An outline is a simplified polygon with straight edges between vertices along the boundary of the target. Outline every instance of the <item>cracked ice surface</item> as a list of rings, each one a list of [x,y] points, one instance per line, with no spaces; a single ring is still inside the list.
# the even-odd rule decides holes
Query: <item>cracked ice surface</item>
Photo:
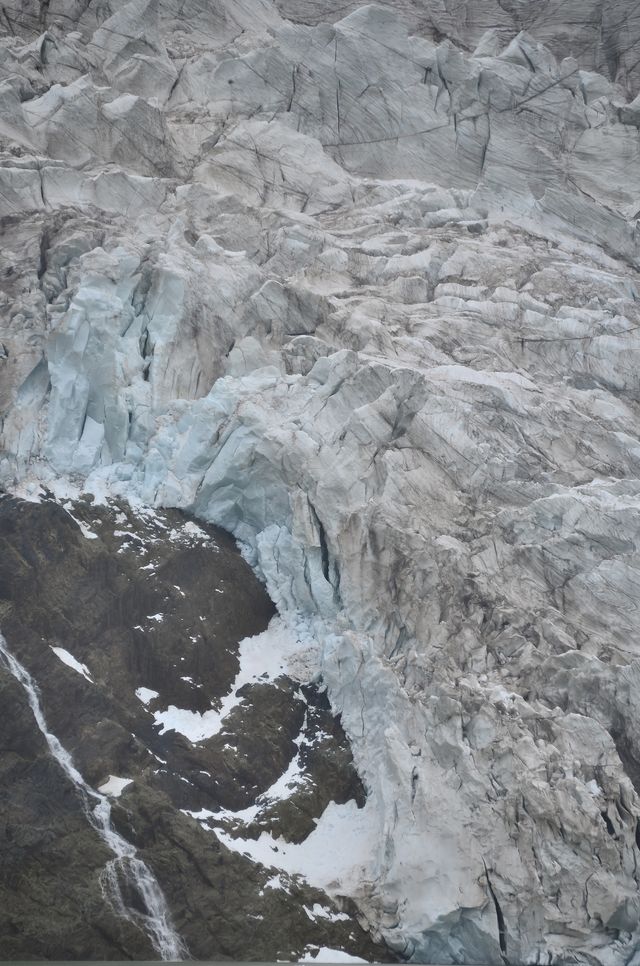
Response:
[[[639,9],[630,0],[500,4],[491,0],[408,0],[379,7],[296,0],[151,5],[137,0],[101,11],[52,0],[45,20],[24,0],[13,36],[1,39],[0,200],[4,305],[1,340],[2,474],[7,485],[36,499],[40,487],[119,494],[152,505],[178,505],[235,533],[297,639],[313,643],[335,712],[340,712],[369,795],[367,872],[348,885],[364,917],[407,957],[431,962],[634,962],[639,916],[636,828],[640,814],[640,754],[638,604],[640,597],[640,327],[637,226],[640,168],[638,77]]]

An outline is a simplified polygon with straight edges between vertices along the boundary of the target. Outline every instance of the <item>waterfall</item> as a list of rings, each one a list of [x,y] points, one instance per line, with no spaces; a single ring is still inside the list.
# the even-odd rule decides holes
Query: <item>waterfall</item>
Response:
[[[109,799],[89,786],[75,766],[71,756],[55,735],[49,732],[40,701],[39,689],[29,673],[10,651],[4,637],[0,632],[0,657],[7,668],[24,689],[37,724],[47,743],[49,750],[64,772],[77,788],[87,818],[114,855],[101,874],[101,883],[105,896],[118,914],[135,923],[146,932],[163,961],[184,960],[188,955],[186,947],[171,925],[169,909],[157,879],[147,865],[137,856],[135,847],[114,829],[111,822],[111,805]],[[126,901],[123,885],[138,900],[135,904]]]

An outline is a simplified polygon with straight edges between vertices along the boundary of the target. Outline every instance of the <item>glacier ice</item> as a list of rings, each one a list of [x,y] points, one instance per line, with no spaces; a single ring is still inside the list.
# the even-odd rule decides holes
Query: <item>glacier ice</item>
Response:
[[[349,884],[363,916],[395,948],[414,961],[635,963],[640,913],[637,864],[640,774],[637,617],[640,517],[638,218],[639,206],[638,12],[630,1],[544,4],[451,0],[361,6],[291,0],[201,4],[127,2],[104,14],[52,0],[44,25],[22,0],[23,35],[2,40],[0,211],[3,217],[2,479],[16,491],[68,477],[78,487],[112,492],[155,506],[178,506],[232,531],[298,637],[320,648],[318,671],[349,735],[367,793],[372,847],[367,877]]]

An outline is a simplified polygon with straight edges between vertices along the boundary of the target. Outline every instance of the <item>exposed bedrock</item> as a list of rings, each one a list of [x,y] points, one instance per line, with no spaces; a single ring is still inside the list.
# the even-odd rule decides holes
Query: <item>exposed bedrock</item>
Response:
[[[232,846],[236,835],[272,834],[282,847],[306,839],[330,802],[361,810],[365,800],[343,730],[316,685],[296,681],[261,654],[243,686],[232,689],[243,661],[238,640],[264,632],[274,607],[227,535],[210,527],[203,529],[175,511],[159,514],[89,501],[27,503],[5,497],[0,500],[0,614],[8,648],[35,681],[47,727],[69,755],[88,787],[110,797],[112,825],[157,877],[170,908],[173,925],[190,959],[296,959],[323,946],[365,960],[389,958],[390,953],[363,930],[350,897],[331,894],[295,874],[277,873],[268,861],[258,865]],[[123,919],[105,887],[105,865],[114,857],[90,820],[86,802],[47,748],[23,689],[0,660],[2,703],[2,838],[0,871],[0,957],[4,959],[158,959],[158,952],[139,921]],[[124,892],[125,901],[144,912],[140,895]],[[252,814],[251,826],[237,818],[248,808]],[[219,826],[229,838],[221,840],[210,830]]]
[[[25,496],[65,475],[89,491],[182,510],[234,533],[285,621],[321,649],[316,670],[346,731],[367,796],[365,814],[375,842],[357,879],[342,878],[339,890],[401,956],[424,962],[635,964],[640,914],[637,867],[640,771],[637,618],[640,524],[638,217],[640,206],[637,10],[633,3],[406,3],[355,8],[290,0],[215,5],[132,2],[98,9],[52,0],[45,14],[25,3],[2,45],[0,205],[3,213],[2,405],[4,485]]]

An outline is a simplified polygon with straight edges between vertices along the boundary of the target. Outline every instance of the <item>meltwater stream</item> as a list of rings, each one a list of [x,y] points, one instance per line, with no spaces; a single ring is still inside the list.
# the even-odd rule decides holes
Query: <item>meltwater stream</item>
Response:
[[[50,751],[68,777],[75,785],[81,797],[87,818],[114,854],[115,858],[108,862],[102,874],[102,883],[105,894],[119,914],[140,926],[148,935],[162,960],[167,961],[184,960],[188,955],[185,945],[172,927],[167,903],[157,880],[149,868],[136,854],[136,849],[114,829],[111,823],[111,806],[108,798],[89,786],[75,767],[71,756],[61,744],[57,737],[49,732],[40,701],[39,690],[31,676],[10,651],[4,636],[0,633],[0,658],[25,691],[37,724],[45,738]],[[140,899],[144,912],[127,904],[122,891],[121,878]]]

